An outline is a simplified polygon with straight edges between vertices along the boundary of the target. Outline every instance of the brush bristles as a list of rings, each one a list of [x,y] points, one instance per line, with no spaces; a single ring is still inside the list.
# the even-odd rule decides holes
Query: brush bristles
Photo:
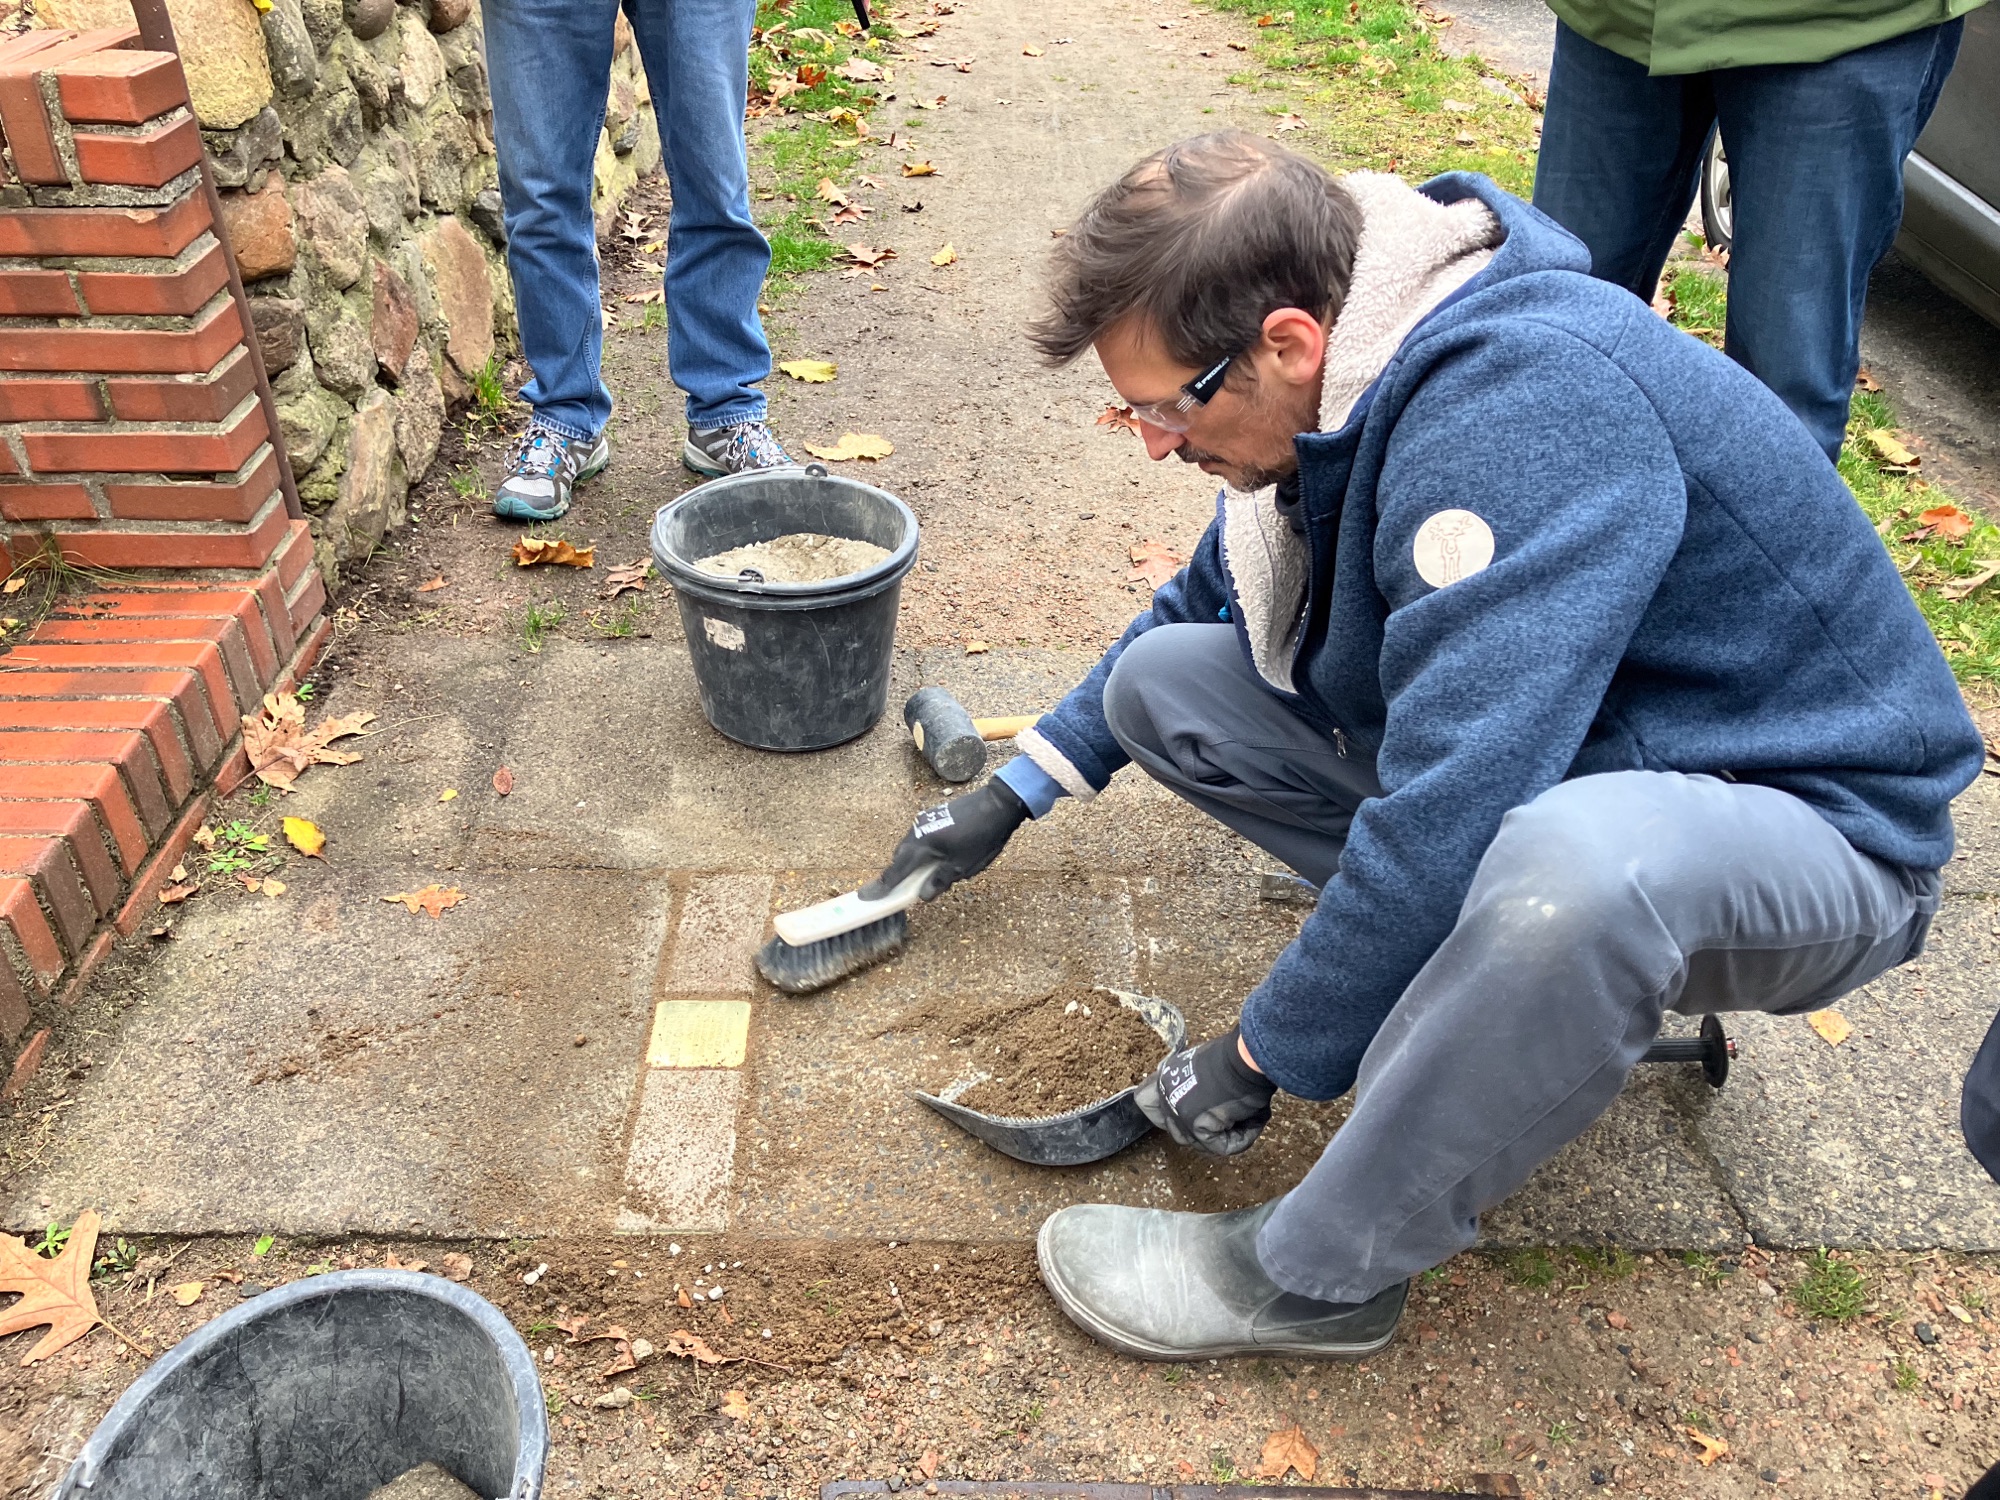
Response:
[[[803,994],[816,991],[893,956],[905,943],[908,927],[907,913],[899,912],[850,931],[807,945],[793,946],[774,936],[755,954],[756,967],[770,983],[786,993]]]

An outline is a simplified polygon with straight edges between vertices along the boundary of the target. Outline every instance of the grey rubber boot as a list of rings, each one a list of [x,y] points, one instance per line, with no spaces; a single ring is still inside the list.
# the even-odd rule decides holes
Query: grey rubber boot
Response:
[[[1099,1341],[1128,1355],[1155,1360],[1191,1360],[1249,1354],[1349,1360],[1367,1357],[1391,1342],[1409,1285],[1403,1281],[1360,1304],[1322,1302],[1285,1291],[1264,1274],[1254,1250],[1257,1231],[1281,1199],[1254,1208],[1224,1214],[1198,1214],[1109,1205],[1078,1205],[1059,1211],[1044,1222],[1038,1237],[1038,1261],[1043,1280],[1065,1314]]]

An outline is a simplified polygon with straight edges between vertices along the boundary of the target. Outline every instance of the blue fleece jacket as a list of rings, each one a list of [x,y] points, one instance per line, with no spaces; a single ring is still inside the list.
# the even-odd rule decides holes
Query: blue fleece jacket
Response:
[[[1503,816],[1566,778],[1633,768],[1727,774],[1801,797],[1864,853],[1925,870],[1952,854],[1949,802],[1977,776],[1984,752],[1947,665],[1880,542],[1834,469],[1789,411],[1753,377],[1622,290],[1590,278],[1584,246],[1536,211],[1475,174],[1446,174],[1421,189],[1438,203],[1478,197],[1506,234],[1486,268],[1410,333],[1340,429],[1297,438],[1310,568],[1286,697],[1300,714],[1375,751],[1384,795],[1359,809],[1336,875],[1298,935],[1243,1005],[1243,1035],[1258,1063],[1288,1092],[1319,1099],[1345,1093],[1375,1032],[1449,930]],[[1125,644],[1158,623],[1243,619],[1217,515],[1186,566],[1035,732],[1092,788],[1102,789],[1127,758],[1103,717],[1103,687]],[[1493,533],[1491,564],[1434,588],[1416,566],[1418,529],[1442,511],[1473,511]]]

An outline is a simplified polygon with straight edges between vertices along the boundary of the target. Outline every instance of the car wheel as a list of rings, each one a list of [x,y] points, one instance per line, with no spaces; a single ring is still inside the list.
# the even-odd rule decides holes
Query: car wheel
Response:
[[[1705,240],[1709,247],[1720,254],[1730,250],[1733,237],[1733,202],[1729,169],[1720,133],[1712,130],[1704,153],[1700,177],[1700,207]]]

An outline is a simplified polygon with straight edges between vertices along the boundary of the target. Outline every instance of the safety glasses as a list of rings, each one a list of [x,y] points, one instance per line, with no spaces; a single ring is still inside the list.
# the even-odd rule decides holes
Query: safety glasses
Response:
[[[1181,394],[1172,401],[1135,405],[1131,412],[1137,420],[1167,431],[1179,433],[1188,430],[1192,412],[1205,405],[1222,386],[1230,367],[1241,353],[1226,357],[1181,387]]]

